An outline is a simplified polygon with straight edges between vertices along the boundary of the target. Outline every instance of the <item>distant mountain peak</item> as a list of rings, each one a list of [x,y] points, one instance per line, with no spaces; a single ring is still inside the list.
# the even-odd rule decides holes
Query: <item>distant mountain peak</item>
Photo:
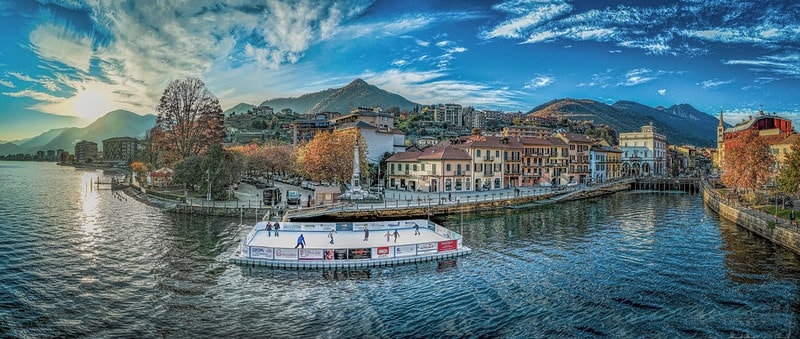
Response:
[[[410,101],[399,95],[384,90],[368,83],[362,79],[358,78],[339,88],[331,88],[317,92],[305,94],[297,98],[278,98],[265,101],[261,105],[268,105],[277,111],[285,108],[289,108],[298,113],[314,114],[324,112],[338,112],[346,115],[352,109],[358,107],[369,107],[380,106],[384,108],[397,107],[402,110],[406,109],[411,110],[419,104]]]

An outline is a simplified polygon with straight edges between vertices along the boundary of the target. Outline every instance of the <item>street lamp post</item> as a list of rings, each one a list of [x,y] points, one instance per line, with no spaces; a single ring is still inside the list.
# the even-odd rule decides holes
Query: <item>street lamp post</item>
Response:
[[[206,170],[208,187],[207,193],[207,197],[206,195],[207,201],[211,201],[211,189],[210,174],[210,170],[208,169]]]

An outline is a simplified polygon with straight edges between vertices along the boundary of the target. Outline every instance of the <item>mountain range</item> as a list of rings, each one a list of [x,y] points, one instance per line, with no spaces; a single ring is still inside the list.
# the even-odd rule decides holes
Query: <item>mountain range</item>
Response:
[[[296,98],[277,98],[264,101],[260,105],[272,107],[275,111],[285,108],[289,108],[298,113],[314,114],[324,112],[338,112],[346,115],[351,109],[358,107],[370,107],[379,106],[383,108],[397,107],[401,110],[405,109],[411,110],[419,104],[410,101],[399,95],[386,91],[368,83],[361,79],[357,79],[340,88],[332,88],[313,93],[305,94]]]
[[[143,137],[147,131],[155,125],[156,115],[146,115],[142,116],[126,110],[114,110],[99,118],[91,124],[82,128],[75,127],[52,129],[33,138],[0,144],[0,155],[24,153],[25,154],[33,154],[41,150],[53,150],[62,149],[74,153],[74,145],[81,140],[93,141],[98,143],[98,148],[102,150],[102,140],[114,137]]]
[[[680,145],[688,144],[705,147],[714,147],[716,143],[716,129],[720,120],[696,109],[688,104],[680,104],[667,107],[652,107],[631,101],[619,101],[611,105],[587,99],[557,99],[536,107],[525,115],[530,116],[565,118],[575,121],[593,121],[596,125],[603,124],[611,126],[617,133],[632,132],[640,132],[641,126],[653,123],[659,133],[666,135],[669,144]]]
[[[652,122],[660,133],[666,135],[670,144],[688,144],[712,148],[716,143],[717,118],[697,110],[689,104],[680,104],[667,107],[651,107],[632,101],[619,101],[611,105],[587,99],[559,99],[537,106],[526,114],[532,116],[549,116],[577,121],[592,120],[596,125],[605,124],[610,126],[618,133],[639,131],[641,127]],[[141,137],[155,124],[156,115],[139,115],[125,110],[117,110],[108,113],[88,126],[81,128],[74,127],[54,129],[29,139],[0,143],[0,155],[23,153],[34,154],[40,150],[62,149],[72,152],[76,143],[81,140],[96,141],[101,149],[103,139],[122,136]],[[380,106],[384,108],[396,107],[410,110],[419,105],[400,96],[371,85],[360,79],[356,79],[344,87],[328,89],[294,98],[277,98],[264,101],[261,105],[270,106],[276,111],[289,108],[298,113],[315,113],[327,111],[345,113],[356,107]],[[243,113],[255,106],[247,103],[241,103],[225,111],[227,116],[232,112]]]

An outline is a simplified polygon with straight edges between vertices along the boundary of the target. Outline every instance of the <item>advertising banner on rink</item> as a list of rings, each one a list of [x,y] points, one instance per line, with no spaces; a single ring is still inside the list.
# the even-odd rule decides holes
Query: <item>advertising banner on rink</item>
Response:
[[[437,243],[434,242],[430,243],[425,243],[417,244],[417,254],[419,254],[436,253],[438,248]]]
[[[334,252],[334,259],[337,260],[347,260],[348,258],[348,250],[346,249],[335,249]]]
[[[359,259],[370,259],[371,257],[371,253],[372,253],[370,248],[362,248],[358,249],[348,249],[348,257],[350,260]]]
[[[354,231],[354,229],[352,223],[336,223],[336,231]]]
[[[450,251],[458,249],[457,248],[457,244],[456,240],[445,240],[447,241],[442,241],[438,242],[438,252]]]
[[[395,246],[394,249],[394,256],[396,257],[413,256],[417,254],[417,246],[412,244],[412,245]]]
[[[387,247],[382,247],[372,248],[372,258],[390,258],[394,257],[394,247],[393,247],[385,246]]]
[[[250,250],[250,257],[254,258],[269,259],[273,259],[273,248],[259,247],[252,247],[251,245]]]
[[[279,260],[297,260],[298,258],[298,250],[296,249],[280,249],[280,248],[274,250],[274,259]]]
[[[325,249],[323,253],[323,260],[334,260],[335,256],[335,250],[333,249]]]
[[[322,260],[323,258],[323,250],[321,249],[300,249],[299,252],[299,259],[302,260]]]

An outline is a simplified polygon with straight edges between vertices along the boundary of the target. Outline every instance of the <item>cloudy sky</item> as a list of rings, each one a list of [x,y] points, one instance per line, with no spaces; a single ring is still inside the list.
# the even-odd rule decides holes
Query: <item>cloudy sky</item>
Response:
[[[791,115],[800,111],[800,5],[795,1],[687,0],[678,1],[614,0],[406,1],[301,1],[185,0],[166,1],[76,0],[13,0],[0,3],[0,141],[33,136],[54,127],[82,126],[113,109],[125,109],[141,114],[151,114],[166,85],[175,78],[199,76],[226,109],[242,102],[257,104],[268,98],[294,96],[344,85],[357,78],[422,104],[452,102],[484,109],[526,111],[549,100],[568,97],[592,99],[608,103],[627,99],[653,106],[687,103],[715,116],[721,109],[732,116],[751,114],[759,109]]]

